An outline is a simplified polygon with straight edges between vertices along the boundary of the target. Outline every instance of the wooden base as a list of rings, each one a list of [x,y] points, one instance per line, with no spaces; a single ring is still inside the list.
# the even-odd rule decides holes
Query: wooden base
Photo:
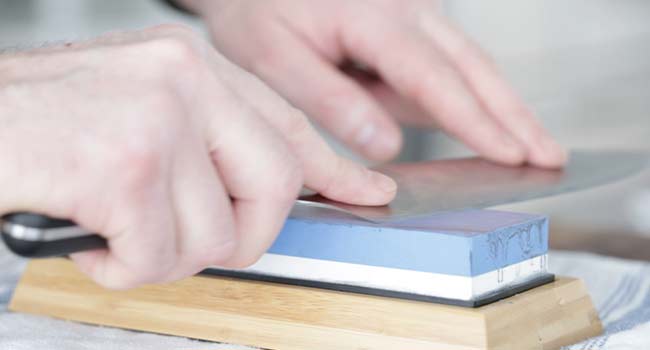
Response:
[[[600,321],[582,282],[576,279],[560,278],[555,282],[486,306],[474,309],[284,285],[205,276],[196,276],[167,285],[152,285],[129,291],[108,291],[96,285],[77,270],[71,262],[63,259],[31,261],[17,288],[10,305],[10,310],[39,314],[88,323],[280,350],[357,349],[458,349],[555,349],[601,333]]]

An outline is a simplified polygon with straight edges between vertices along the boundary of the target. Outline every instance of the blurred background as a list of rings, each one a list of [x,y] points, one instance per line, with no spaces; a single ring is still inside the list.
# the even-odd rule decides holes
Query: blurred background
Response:
[[[443,10],[493,56],[503,72],[554,135],[567,147],[589,149],[614,148],[650,150],[650,1],[630,0],[614,2],[602,0],[533,0],[527,1],[507,0],[483,2],[466,0],[447,0]],[[508,206],[502,209],[549,214],[552,224],[552,246],[556,248],[587,250],[614,255],[650,260],[650,172],[604,188]],[[10,50],[36,46],[58,41],[88,38],[109,31],[141,28],[159,23],[180,22],[204,30],[198,19],[183,15],[155,0],[0,0],[0,49]],[[465,148],[441,134],[415,130],[406,130],[408,143],[401,160],[428,159],[470,154]]]
[[[613,148],[650,150],[650,2],[641,0],[612,1],[596,0],[574,0],[494,1],[486,2],[450,0],[446,2],[448,14],[472,37],[493,55],[507,77],[555,136],[567,147],[588,149]],[[650,171],[642,175],[605,188],[504,207],[508,209],[544,213],[551,217],[552,245],[565,248],[590,250],[603,253],[650,259]],[[427,148],[436,156],[443,152],[464,152],[457,145],[443,137],[430,138]]]

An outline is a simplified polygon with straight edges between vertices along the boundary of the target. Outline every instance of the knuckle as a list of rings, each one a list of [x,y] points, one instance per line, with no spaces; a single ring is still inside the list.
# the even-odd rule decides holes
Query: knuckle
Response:
[[[278,47],[277,43],[281,40],[275,32],[276,23],[270,22],[268,18],[251,18],[252,23],[249,26],[252,32],[258,34],[254,40],[254,48],[252,54],[243,56],[248,57],[242,61],[248,61],[245,68],[257,74],[262,76],[270,74],[286,63],[286,54]]]
[[[427,77],[423,77],[420,79],[416,79],[411,81],[407,86],[407,94],[416,101],[420,102],[425,100],[432,95],[432,89],[435,91],[437,88],[437,82]]]
[[[271,74],[282,66],[283,58],[282,59],[283,53],[273,46],[268,43],[261,42],[256,49],[256,53],[249,58],[250,61],[247,68],[254,73],[261,76],[267,76]]]
[[[328,91],[324,91],[323,95],[324,97],[316,100],[313,105],[316,113],[317,114],[323,117],[336,116],[342,112],[343,108],[348,102],[352,100],[348,91],[344,91],[341,89],[330,88]]]
[[[164,84],[151,84],[145,87],[146,90],[141,92],[139,99],[139,104],[141,117],[132,121],[133,124],[139,124],[141,128],[150,129],[155,132],[162,128],[179,127],[178,120],[187,113],[183,107],[182,97],[177,91]]]
[[[478,45],[468,37],[461,37],[454,45],[449,48],[449,56],[454,58],[454,60],[462,64],[469,65],[481,62],[487,64],[491,67],[495,67],[495,63],[491,56]]]
[[[268,13],[273,11],[273,7],[266,3],[262,3],[260,7],[268,11],[251,11],[245,14],[244,15],[243,19],[242,19],[248,29],[249,28],[252,32],[259,33],[264,33],[268,31],[269,27],[274,21],[273,19],[269,19]]]
[[[456,60],[461,60],[468,57],[476,56],[477,52],[475,52],[475,48],[470,41],[466,37],[462,37],[457,39],[453,44],[449,46],[448,50],[449,50],[448,54]]]
[[[372,116],[382,115],[383,111],[362,95],[357,94],[352,91],[345,92],[343,88],[336,90],[331,90],[323,95],[330,96],[315,103],[314,116],[320,119],[329,129],[343,137],[345,141],[355,144],[364,143],[368,138],[368,131],[373,123]]]
[[[302,187],[303,183],[303,173],[302,168],[299,161],[295,157],[291,156],[284,171],[281,177],[282,180],[280,184],[285,189],[284,193],[286,193],[288,198],[293,200],[299,192]]]
[[[153,136],[154,132],[146,132],[137,134],[137,140],[132,140],[120,143],[112,148],[108,155],[104,156],[109,159],[104,162],[111,172],[115,172],[115,169],[120,169],[119,176],[119,187],[130,193],[132,191],[147,188],[153,184],[161,175],[162,161],[162,155]]]
[[[115,173],[115,169],[119,169],[117,178],[122,180],[121,184],[128,190],[149,186],[161,175],[167,158],[172,155],[173,150],[170,148],[179,132],[183,127],[184,119],[179,106],[164,89],[150,91],[141,100],[142,105],[139,111],[144,117],[131,119],[123,123],[123,127],[128,130],[112,137],[108,137],[102,142],[96,142],[94,156],[98,158],[107,173]]]
[[[194,43],[184,37],[176,36],[170,36],[155,40],[153,44],[153,51],[156,56],[164,60],[174,63],[181,64],[182,66],[196,64],[200,56],[199,51]]]
[[[382,110],[377,108],[369,97],[349,86],[340,85],[336,86],[325,87],[322,94],[323,97],[314,100],[313,107],[314,117],[318,118],[322,121],[331,120],[342,120],[336,128],[341,130],[361,128],[372,114],[380,114]]]
[[[291,107],[288,107],[288,113],[285,115],[287,116],[284,120],[286,133],[293,139],[298,138],[303,135],[308,134],[312,130],[312,126],[306,116],[301,112]]]
[[[338,180],[342,178],[344,174],[344,166],[342,158],[337,158],[332,170],[328,174],[328,175],[320,192],[328,196],[335,197],[339,194],[340,190],[340,186],[338,186]]]
[[[453,106],[457,104],[459,98],[458,93],[459,89],[462,89],[462,85],[459,86],[455,73],[451,72],[449,68],[440,68],[424,77],[414,81],[410,84],[408,94],[421,105],[426,106],[434,105],[438,112],[442,114],[447,114]]]
[[[155,77],[165,79],[183,77],[195,77],[202,71],[206,65],[204,57],[205,44],[200,41],[186,35],[170,35],[151,40],[145,44],[147,53],[149,57],[147,61],[147,69],[153,71]]]

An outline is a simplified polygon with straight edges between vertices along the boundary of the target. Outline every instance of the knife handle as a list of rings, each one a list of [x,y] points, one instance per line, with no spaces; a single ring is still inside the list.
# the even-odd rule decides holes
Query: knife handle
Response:
[[[42,215],[25,212],[6,214],[0,218],[1,235],[5,243],[11,251],[21,256],[31,258],[41,258],[63,256],[78,252],[97,249],[102,249],[107,247],[106,239],[96,234],[88,232],[78,226],[73,221],[52,218]]]

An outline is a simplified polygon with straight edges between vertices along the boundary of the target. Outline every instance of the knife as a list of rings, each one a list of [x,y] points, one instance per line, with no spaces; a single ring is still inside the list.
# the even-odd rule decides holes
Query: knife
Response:
[[[357,206],[333,201],[318,195],[301,196],[296,201],[290,215],[294,217],[319,219],[341,216],[377,225],[415,218],[440,212],[485,207],[534,199],[593,187],[613,182],[642,171],[648,166],[650,158],[647,153],[630,151],[573,151],[570,156],[570,162],[561,170],[543,169],[529,166],[513,167],[498,165],[477,157],[409,163],[389,164],[375,169],[392,177],[398,183],[398,191],[394,200],[388,205],[375,207]],[[46,257],[67,255],[76,252],[106,247],[107,241],[99,235],[88,232],[77,226],[72,221],[52,218],[34,213],[12,213],[2,217],[0,224],[3,239],[9,248],[17,254],[28,257]]]

